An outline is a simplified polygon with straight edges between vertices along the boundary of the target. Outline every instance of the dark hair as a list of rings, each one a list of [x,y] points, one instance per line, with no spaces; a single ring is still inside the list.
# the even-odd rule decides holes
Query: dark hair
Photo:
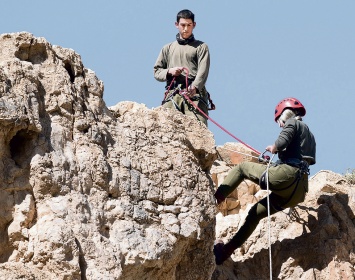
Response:
[[[187,19],[191,19],[194,22],[195,15],[189,10],[185,9],[178,12],[177,17],[177,21],[178,23],[181,18]]]

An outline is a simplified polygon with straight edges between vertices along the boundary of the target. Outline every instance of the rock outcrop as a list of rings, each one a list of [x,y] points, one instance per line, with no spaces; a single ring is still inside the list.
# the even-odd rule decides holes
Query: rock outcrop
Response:
[[[212,251],[215,238],[227,240],[236,232],[251,205],[267,193],[248,180],[230,195],[222,213],[217,214],[213,195],[215,188],[234,165],[243,160],[255,160],[256,155],[239,144],[229,143],[216,149],[212,133],[202,124],[175,111],[162,108],[148,109],[145,105],[132,102],[121,102],[108,109],[103,100],[104,85],[91,70],[85,68],[79,55],[73,50],[52,45],[43,38],[37,38],[28,32],[0,34],[0,265],[0,279],[96,279],[152,279],[156,280],[187,279],[269,279],[269,248],[271,248],[273,277],[279,279],[354,279],[355,248],[355,199],[354,186],[349,184],[342,175],[323,170],[310,179],[309,192],[304,202],[295,208],[277,213],[269,219],[262,220],[250,238],[221,266],[216,267]]]
[[[149,109],[144,105],[131,102],[122,102],[108,109],[103,100],[103,84],[92,71],[83,66],[80,56],[72,50],[52,45],[43,38],[37,38],[26,32],[0,35],[0,201],[0,279],[204,279],[210,278],[214,269],[214,261],[212,250],[215,231],[215,211],[213,200],[213,185],[209,170],[217,156],[213,136],[204,125],[177,112],[161,108]]]
[[[271,247],[271,255],[272,275],[276,279],[354,279],[355,254],[354,250],[355,240],[355,188],[347,183],[343,176],[329,171],[320,171],[310,179],[309,190],[305,201],[292,209],[287,209],[272,216],[270,220],[266,218],[261,221],[255,231],[243,245],[221,266],[217,267],[212,279],[224,280],[229,279],[270,279],[270,260],[269,256]],[[217,237],[227,241],[232,237],[242,223],[247,211],[243,211],[238,215],[229,215],[224,217],[218,213],[216,232]],[[269,247],[269,232],[271,237]]]
[[[243,161],[258,162],[258,155],[240,143],[231,143],[231,142],[218,147],[217,146],[218,158],[213,164],[211,171],[214,184],[216,186],[222,183],[224,179],[233,166]],[[262,194],[260,187],[256,184],[249,180],[245,179],[227,198],[219,207],[219,209],[224,216],[233,214],[237,214],[241,211],[246,209],[249,204],[257,202]]]

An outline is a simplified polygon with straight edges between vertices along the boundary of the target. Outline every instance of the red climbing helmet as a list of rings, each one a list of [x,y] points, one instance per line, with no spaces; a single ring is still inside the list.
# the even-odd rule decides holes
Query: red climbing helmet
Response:
[[[299,116],[303,116],[306,114],[306,110],[303,105],[298,99],[291,97],[284,99],[278,103],[275,109],[275,122],[277,122],[277,120],[285,109],[289,108],[290,109],[296,109],[298,110],[298,114]]]

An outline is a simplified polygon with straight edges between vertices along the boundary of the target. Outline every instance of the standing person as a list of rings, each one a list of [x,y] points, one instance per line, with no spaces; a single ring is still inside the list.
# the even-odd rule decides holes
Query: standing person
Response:
[[[306,124],[302,120],[302,116],[306,115],[306,110],[300,101],[293,97],[282,100],[276,107],[275,112],[275,120],[282,129],[274,144],[266,147],[266,150],[273,154],[278,153],[279,160],[267,169],[266,165],[259,163],[243,162],[232,169],[217,190],[215,196],[218,205],[222,203],[227,196],[246,178],[260,185],[262,189],[267,189],[267,183],[271,192],[269,195],[270,209],[270,215],[296,205],[304,201],[308,186],[309,165],[315,164],[316,150],[316,143],[313,135]],[[217,242],[214,247],[215,260],[217,265],[221,264],[230,257],[234,250],[241,246],[253,232],[257,226],[260,220],[268,215],[267,200],[267,196],[253,206],[248,213],[244,223],[233,237],[225,244],[222,242]],[[265,178],[269,178],[267,182]]]
[[[163,102],[163,106],[169,108],[178,110],[187,115],[193,116],[207,125],[207,119],[195,108],[179,94],[179,90],[188,90],[187,96],[208,116],[208,109],[209,95],[205,87],[208,76],[210,64],[210,56],[207,44],[194,38],[193,31],[196,25],[194,14],[189,10],[184,9],[178,12],[175,25],[179,32],[176,36],[176,41],[165,45],[161,50],[154,66],[154,75],[155,79],[162,82],[166,82],[166,94]],[[188,69],[188,85],[186,85],[186,72],[184,68]]]

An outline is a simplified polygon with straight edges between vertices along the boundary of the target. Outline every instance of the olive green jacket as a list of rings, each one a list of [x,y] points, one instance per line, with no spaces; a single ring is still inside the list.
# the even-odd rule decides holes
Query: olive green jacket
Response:
[[[164,46],[160,52],[158,57],[154,66],[154,76],[157,81],[166,81],[169,79],[168,70],[169,68],[178,67],[186,67],[189,71],[188,79],[193,80],[192,85],[194,86],[200,91],[204,88],[208,77],[210,64],[210,56],[208,46],[203,41],[196,40],[186,45],[181,45],[176,41],[175,41]],[[180,80],[184,81],[185,76]],[[184,72],[181,76],[186,74]]]
[[[280,160],[285,161],[289,159],[293,158],[301,160],[306,160],[310,165],[315,164],[316,160],[316,144],[314,136],[309,129],[307,125],[304,122],[291,118],[286,121],[284,126],[278,138],[275,142],[275,145],[278,151],[278,156]]]

